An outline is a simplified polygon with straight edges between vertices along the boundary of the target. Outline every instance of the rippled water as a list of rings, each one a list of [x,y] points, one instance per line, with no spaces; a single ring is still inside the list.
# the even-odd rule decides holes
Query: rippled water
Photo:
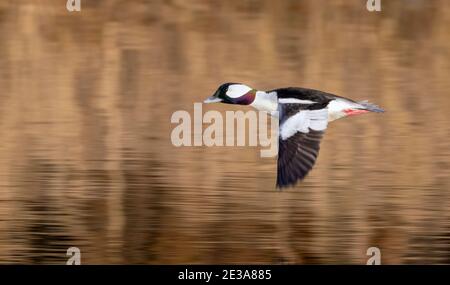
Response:
[[[365,264],[367,247],[380,247],[383,263],[450,263],[449,143],[450,117],[450,7],[446,1],[382,1],[382,13],[368,13],[362,0],[336,1],[249,1],[82,1],[81,13],[67,13],[64,1],[22,1],[0,2],[0,263],[65,263],[67,248],[75,246],[81,249],[81,263],[286,263],[344,263]],[[323,90],[358,100],[368,99],[388,110],[384,115],[370,114],[337,121],[327,129],[317,164],[306,180],[295,188],[280,192],[275,190],[276,158],[260,158],[258,147],[174,147],[170,141],[172,113],[177,110],[193,111],[193,104],[211,95],[218,85],[230,81],[242,82],[263,90],[286,86],[301,86]],[[243,106],[207,105],[203,110],[249,110]]]

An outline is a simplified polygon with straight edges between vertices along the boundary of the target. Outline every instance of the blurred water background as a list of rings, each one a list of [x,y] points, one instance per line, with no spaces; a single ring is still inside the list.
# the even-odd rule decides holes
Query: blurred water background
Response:
[[[449,143],[450,119],[450,7],[445,0],[382,1],[382,13],[368,13],[365,0],[208,1],[204,0],[105,1],[83,0],[81,12],[68,13],[65,0],[4,1],[0,2],[0,263],[65,264],[67,247],[80,247],[82,264],[115,263],[151,264],[198,263],[234,263],[365,264],[367,247],[380,247],[383,263],[450,263]],[[193,103],[202,101],[222,83],[229,81],[242,82],[262,90],[288,86],[301,86],[323,90],[358,100],[368,99],[388,110],[384,115],[370,114],[337,121],[327,130],[316,166],[304,182],[283,192],[275,190],[276,158],[261,158],[259,147],[174,147],[170,140],[172,112],[179,110],[193,111]],[[250,110],[246,106],[204,105],[203,110]]]

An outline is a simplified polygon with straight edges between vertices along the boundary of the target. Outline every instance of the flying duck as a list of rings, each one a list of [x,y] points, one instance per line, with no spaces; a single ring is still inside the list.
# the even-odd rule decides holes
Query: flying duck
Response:
[[[277,167],[277,187],[282,188],[295,185],[299,181],[303,180],[312,168],[318,155],[321,140],[329,122],[345,117],[362,114],[369,112],[381,113],[385,111],[377,106],[366,101],[357,102],[350,99],[317,90],[297,87],[280,88],[269,91],[259,91],[243,84],[235,83],[226,83],[221,85],[213,95],[205,100],[204,103],[213,103],[218,102],[229,104],[249,105],[261,111],[265,111],[279,119],[279,141]]]

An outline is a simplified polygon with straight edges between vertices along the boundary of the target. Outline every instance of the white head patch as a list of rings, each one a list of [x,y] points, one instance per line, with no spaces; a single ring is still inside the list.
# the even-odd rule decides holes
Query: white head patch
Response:
[[[226,94],[228,96],[232,98],[237,98],[242,96],[246,94],[253,89],[251,89],[251,88],[246,85],[240,84],[234,84],[229,86],[227,91]]]

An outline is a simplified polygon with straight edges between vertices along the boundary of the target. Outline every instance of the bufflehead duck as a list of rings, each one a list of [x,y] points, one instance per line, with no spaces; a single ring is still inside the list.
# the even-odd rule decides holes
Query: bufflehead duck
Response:
[[[235,83],[225,83],[219,87],[213,95],[204,101],[204,103],[213,103],[218,102],[230,104],[250,105],[258,110],[265,111],[279,119],[279,140],[276,187],[282,188],[294,185],[305,177],[312,168],[318,155],[321,140],[329,122],[345,117],[371,112],[380,113],[385,112],[381,108],[366,101],[358,102],[332,94],[312,89],[293,87],[275,89],[270,91],[259,91],[243,84]]]

